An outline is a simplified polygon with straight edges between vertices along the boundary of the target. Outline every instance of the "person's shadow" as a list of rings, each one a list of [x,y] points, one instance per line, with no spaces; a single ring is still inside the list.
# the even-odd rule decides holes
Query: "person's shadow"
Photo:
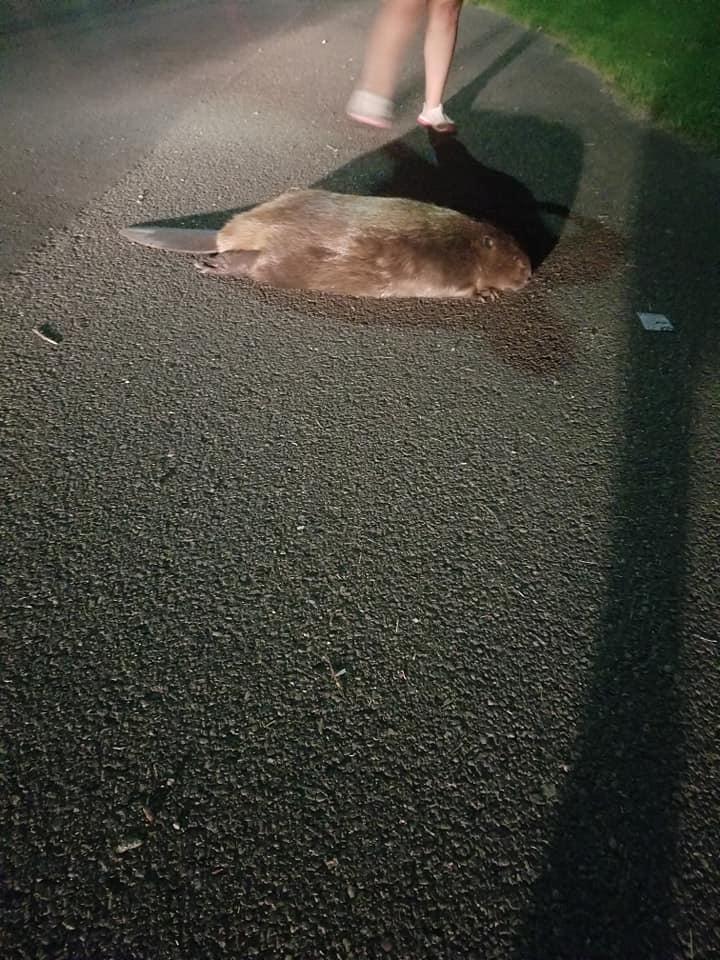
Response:
[[[528,188],[515,177],[485,165],[475,158],[459,137],[428,131],[391,142],[380,149],[385,159],[390,162],[391,172],[372,184],[372,194],[383,196],[400,196],[454,209],[474,219],[487,220],[514,236],[530,257],[534,271],[540,266],[557,242],[559,231],[550,227],[541,217],[543,211],[563,220],[570,212],[566,205],[551,203],[539,203]],[[352,164],[332,173],[317,184],[324,189],[356,193],[357,177]],[[426,138],[429,156],[417,151],[408,140]],[[363,160],[372,169],[367,156]]]

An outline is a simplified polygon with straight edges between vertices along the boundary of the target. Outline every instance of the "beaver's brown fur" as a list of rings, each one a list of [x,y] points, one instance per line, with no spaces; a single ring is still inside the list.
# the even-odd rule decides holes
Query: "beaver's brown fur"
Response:
[[[166,249],[213,254],[196,264],[203,273],[222,276],[243,276],[278,287],[306,289],[360,297],[495,297],[502,290],[517,290],[527,284],[531,271],[529,258],[509,235],[492,225],[434,205],[406,199],[357,196],[312,189],[294,189],[233,218],[217,232],[134,228],[120,232],[130,240]]]

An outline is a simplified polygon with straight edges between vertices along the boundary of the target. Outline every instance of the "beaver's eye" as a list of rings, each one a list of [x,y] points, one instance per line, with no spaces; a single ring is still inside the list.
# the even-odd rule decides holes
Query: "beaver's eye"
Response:
[[[483,245],[488,248],[492,248],[494,246],[494,242],[492,238],[490,236],[486,235],[483,238]]]

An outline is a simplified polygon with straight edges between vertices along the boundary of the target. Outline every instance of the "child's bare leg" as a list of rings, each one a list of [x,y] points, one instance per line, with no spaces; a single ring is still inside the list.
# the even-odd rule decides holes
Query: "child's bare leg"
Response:
[[[388,126],[392,118],[392,102],[404,56],[426,7],[427,0],[384,0],[372,26],[360,79],[348,106],[348,112],[356,118],[370,122],[377,121],[377,125]]]
[[[458,25],[462,0],[428,0],[428,20],[425,37],[424,51],[425,69],[425,102],[419,121],[440,130],[450,131],[455,129],[454,124],[444,114],[442,107],[444,92],[457,41]]]
[[[359,85],[361,89],[392,99],[402,63],[407,48],[426,6],[425,0],[384,0],[372,28]]]

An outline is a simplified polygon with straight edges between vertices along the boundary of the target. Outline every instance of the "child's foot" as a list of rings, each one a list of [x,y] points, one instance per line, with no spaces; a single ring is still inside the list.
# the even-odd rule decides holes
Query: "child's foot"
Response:
[[[356,90],[352,95],[347,105],[346,112],[350,117],[359,122],[371,126],[386,129],[392,127],[393,115],[393,104],[388,98],[362,90]]]
[[[423,109],[416,121],[422,126],[431,128],[437,132],[442,133],[455,133],[457,129],[456,124],[444,113],[443,106],[441,105],[428,109],[424,104]]]

